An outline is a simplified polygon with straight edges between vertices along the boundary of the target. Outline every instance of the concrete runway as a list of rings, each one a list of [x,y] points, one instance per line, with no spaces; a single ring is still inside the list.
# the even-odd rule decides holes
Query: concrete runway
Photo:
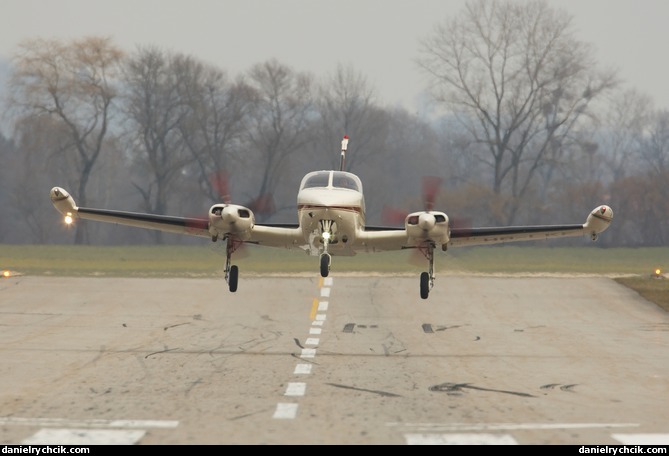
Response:
[[[0,441],[4,444],[576,444],[580,445],[669,444],[669,314],[609,278],[594,278],[439,276],[428,300],[418,298],[418,277],[312,277],[245,277],[242,272],[237,293],[229,293],[223,279],[172,279],[16,277],[0,280]]]

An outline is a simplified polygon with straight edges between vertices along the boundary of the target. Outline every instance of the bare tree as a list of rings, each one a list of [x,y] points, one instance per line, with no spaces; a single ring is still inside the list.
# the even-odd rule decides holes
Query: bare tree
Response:
[[[273,59],[253,66],[248,73],[250,85],[257,91],[257,100],[251,116],[248,134],[248,143],[254,158],[254,168],[261,172],[260,182],[255,194],[255,200],[262,203],[263,209],[267,209],[267,196],[275,194],[280,180],[287,176],[290,157],[300,150],[309,140],[308,129],[312,120],[312,78],[309,74],[298,73]]]
[[[10,79],[11,96],[10,105],[18,110],[21,116],[48,116],[60,123],[67,133],[68,141],[43,152],[56,155],[63,161],[71,161],[73,166],[67,169],[68,173],[76,173],[78,183],[77,196],[80,205],[85,206],[87,202],[87,185],[92,171],[102,150],[105,139],[109,133],[113,101],[117,95],[116,85],[119,67],[123,54],[108,38],[90,37],[64,42],[57,40],[33,39],[22,42],[19,46],[19,51],[13,58],[14,71]],[[86,242],[86,224],[78,224],[75,233],[75,244]]]
[[[617,83],[614,72],[597,72],[590,46],[575,39],[571,25],[571,16],[550,8],[545,1],[476,0],[466,4],[461,14],[438,25],[430,36],[423,41],[419,65],[432,79],[432,94],[453,112],[468,130],[473,143],[480,145],[474,152],[492,169],[491,186],[495,195],[506,195],[505,224],[513,221],[522,199],[532,188],[531,184],[539,169],[559,162],[563,153],[562,144],[571,132],[577,128],[580,120],[588,115],[590,104]]]
[[[642,163],[643,169],[648,169],[652,174],[659,175],[663,174],[669,171],[669,111],[665,110],[661,110],[652,114],[640,139],[639,155]],[[665,181],[665,193],[668,186],[669,188],[669,182]]]
[[[189,115],[181,125],[181,134],[194,159],[194,173],[190,177],[200,185],[200,190],[207,198],[208,202],[217,202],[230,196],[224,193],[229,191],[222,179],[229,179],[228,175],[243,154],[241,144],[247,127],[249,112],[255,100],[255,92],[241,78],[231,82],[226,73],[216,68],[192,61],[188,71],[183,72],[180,85],[183,98],[190,107]]]
[[[374,91],[362,74],[350,66],[346,67],[340,64],[333,73],[318,87],[318,97],[316,103],[319,119],[313,144],[319,155],[323,155],[327,163],[331,163],[332,169],[339,168],[339,144],[344,135],[351,137],[352,144],[351,153],[346,156],[346,169],[353,171],[371,155],[382,150],[385,134],[388,130],[388,115],[376,105]]]
[[[154,47],[145,47],[140,49],[127,60],[125,68],[125,81],[127,93],[124,98],[130,149],[134,159],[134,165],[139,173],[139,181],[134,184],[142,195],[144,202],[144,209],[152,213],[163,214],[168,211],[168,195],[185,167],[193,161],[193,157],[188,150],[181,134],[181,126],[190,113],[190,108],[181,91],[180,84],[192,65],[192,60],[182,55],[172,54]],[[157,230],[154,234],[157,243],[163,243],[163,233]]]
[[[641,169],[635,161],[638,157],[644,131],[651,122],[653,111],[650,97],[635,90],[628,90],[615,95],[608,104],[597,135],[591,136],[598,150],[598,163],[604,164],[610,175],[609,179],[617,181],[632,173],[638,173]]]

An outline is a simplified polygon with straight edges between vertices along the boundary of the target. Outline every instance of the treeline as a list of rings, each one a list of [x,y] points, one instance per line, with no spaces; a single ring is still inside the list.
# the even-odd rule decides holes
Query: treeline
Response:
[[[78,205],[186,216],[205,214],[210,205],[225,198],[254,208],[259,221],[296,222],[296,191],[305,172],[338,167],[340,142],[344,133],[351,138],[346,168],[362,177],[369,225],[386,225],[386,212],[422,209],[421,187],[423,176],[438,175],[443,181],[435,206],[460,223],[481,226],[525,224],[582,223],[590,210],[603,202],[614,208],[614,223],[598,242],[602,246],[665,246],[669,237],[669,111],[655,110],[647,96],[622,84],[614,71],[599,69],[588,45],[575,39],[569,16],[548,7],[545,2],[492,2],[481,0],[469,3],[458,16],[438,24],[419,50],[419,69],[430,77],[434,111],[427,117],[382,104],[361,72],[341,64],[324,77],[298,71],[275,60],[260,62],[237,76],[192,57],[147,45],[127,54],[106,37],[87,37],[66,42],[38,38],[22,42],[12,62],[7,115],[13,126],[11,137],[0,137],[0,204],[5,213],[0,219],[0,243],[131,243],[194,242],[183,237],[89,222],[65,228],[47,195],[56,184],[70,190]]]

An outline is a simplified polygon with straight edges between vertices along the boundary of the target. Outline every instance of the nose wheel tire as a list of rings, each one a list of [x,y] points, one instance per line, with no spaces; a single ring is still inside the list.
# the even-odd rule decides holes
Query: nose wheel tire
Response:
[[[228,279],[229,288],[230,292],[234,292],[237,290],[238,280],[238,266],[233,264],[230,268]]]
[[[325,253],[320,256],[320,272],[322,277],[326,277],[329,275],[331,260],[330,254]]]
[[[427,299],[429,294],[430,288],[430,277],[428,272],[422,272],[420,276],[420,295],[422,299]]]

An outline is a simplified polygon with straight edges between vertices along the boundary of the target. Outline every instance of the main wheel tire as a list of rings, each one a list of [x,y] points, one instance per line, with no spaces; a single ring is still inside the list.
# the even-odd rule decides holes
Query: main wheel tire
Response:
[[[325,253],[321,255],[320,260],[320,272],[322,277],[326,277],[329,275],[330,265],[331,259],[329,254]]]
[[[237,290],[238,282],[238,267],[237,265],[233,265],[230,269],[228,278],[229,288],[230,292],[234,292]]]
[[[423,272],[420,276],[420,295],[422,299],[427,299],[429,294],[429,279],[430,281],[429,275],[427,272]]]

